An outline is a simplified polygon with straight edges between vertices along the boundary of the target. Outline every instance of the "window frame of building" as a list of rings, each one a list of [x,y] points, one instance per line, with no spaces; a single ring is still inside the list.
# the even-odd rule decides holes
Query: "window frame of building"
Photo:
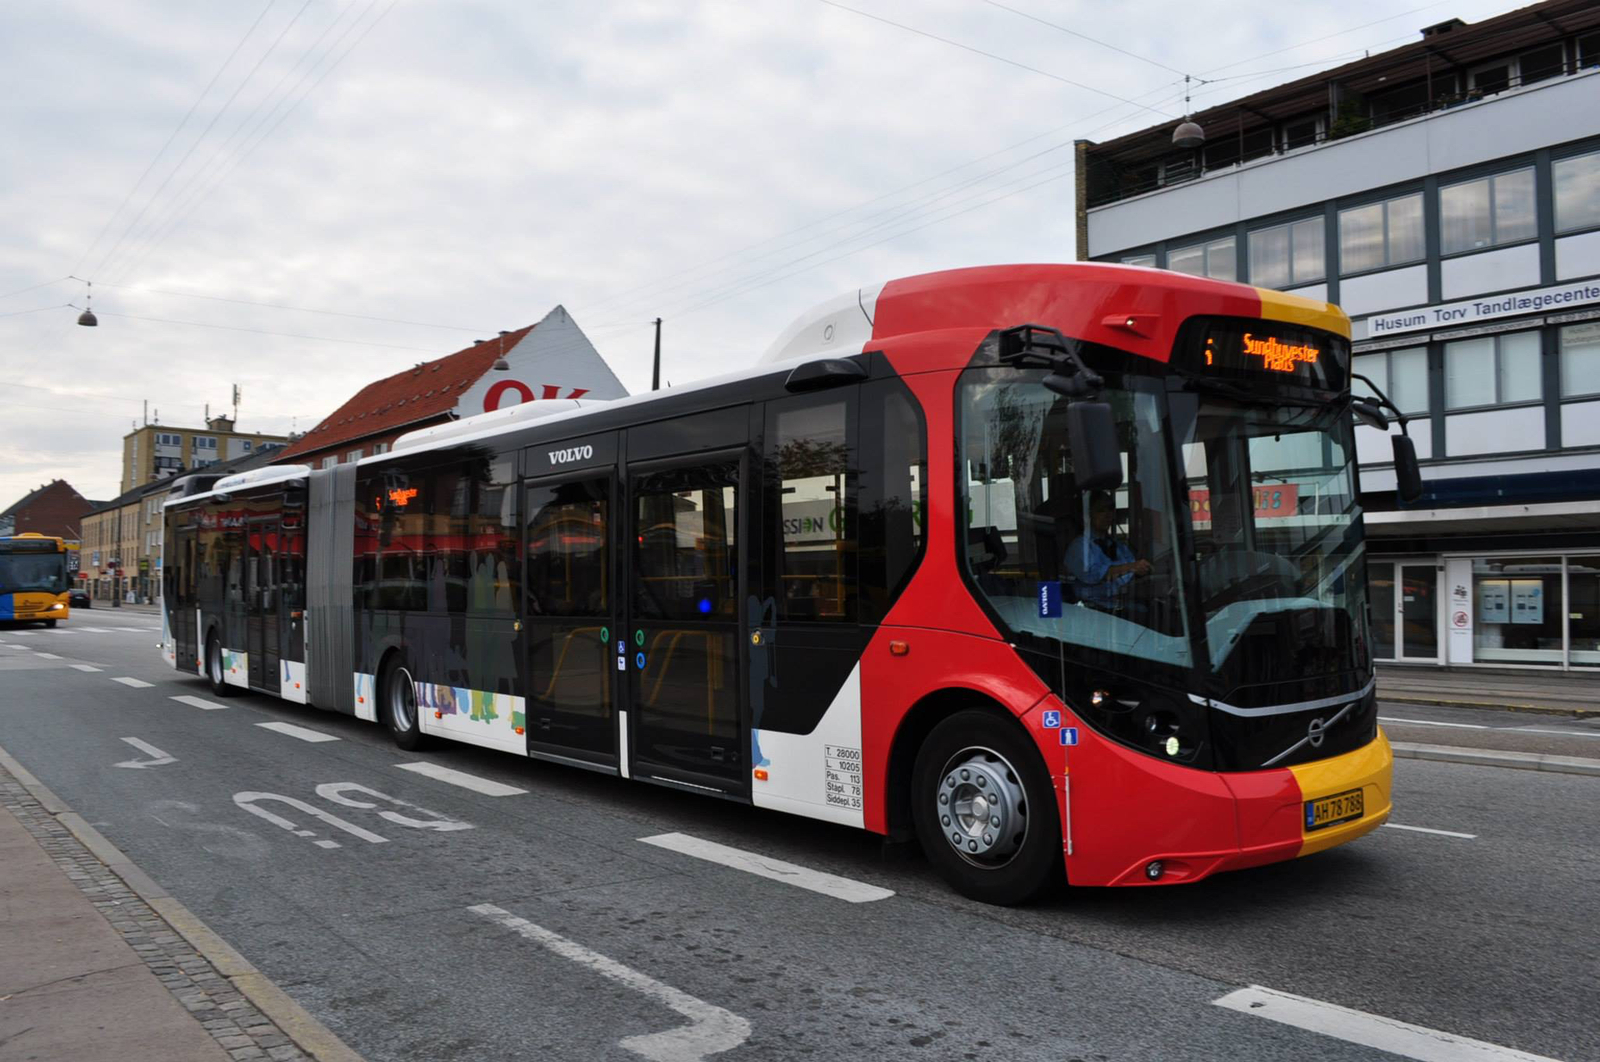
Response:
[[[338,463],[338,459],[337,455],[329,455],[322,458],[320,462],[320,468],[325,469],[332,468]]]
[[[1149,253],[1126,256],[1119,259],[1120,264],[1156,268],[1157,257],[1154,252]]]
[[[1166,253],[1166,268],[1171,271],[1204,278],[1238,282],[1238,250],[1236,234],[1231,232],[1187,243],[1181,246],[1169,248]],[[1224,244],[1228,245],[1233,265],[1230,275],[1218,276],[1211,272],[1211,257],[1214,249]],[[1199,249],[1202,269],[1198,274],[1175,268],[1171,265],[1174,254],[1182,254]]]
[[[1536,242],[1539,237],[1539,217],[1536,169],[1532,162],[1441,184],[1438,191],[1440,258],[1477,253],[1514,245]],[[1487,242],[1464,246],[1450,247],[1450,219],[1447,212],[1447,195],[1453,190],[1465,189],[1478,184],[1485,186],[1487,196],[1486,217],[1488,229]],[[1501,180],[1525,174],[1528,179],[1527,199],[1531,210],[1527,231],[1513,236],[1502,236],[1500,231],[1503,224],[1497,204],[1501,196],[1500,185]]]
[[[386,442],[372,444],[372,455],[375,456],[389,452],[390,448],[390,444]]]
[[[1591,387],[1581,390],[1569,389],[1577,374],[1573,372],[1569,360],[1568,340],[1570,335],[1581,329],[1600,329],[1600,320],[1568,324],[1560,327],[1556,330],[1556,343],[1558,354],[1561,391],[1560,396],[1563,401],[1600,397],[1600,372],[1590,370],[1597,379]],[[1600,363],[1600,337],[1591,342],[1584,342],[1582,346],[1594,346],[1594,360]]]
[[[1250,230],[1246,237],[1249,281],[1252,285],[1283,290],[1327,280],[1327,254],[1324,216],[1319,214],[1297,218]],[[1286,260],[1287,276],[1284,284],[1270,283],[1275,278],[1257,276],[1259,258],[1256,239],[1281,230],[1286,234]],[[1297,229],[1303,233],[1315,233],[1315,242],[1320,246],[1319,271],[1314,275],[1296,275]]]
[[[218,450],[218,444],[216,436],[195,436],[193,439],[193,450]]]
[[[1552,162],[1552,200],[1554,216],[1552,220],[1554,231],[1558,236],[1600,228],[1600,148],[1556,158]],[[1563,220],[1562,176],[1564,169],[1572,169],[1586,162],[1592,167],[1594,192],[1578,198],[1582,207],[1588,211],[1585,216],[1569,222]],[[1581,207],[1569,206],[1567,212]]]
[[[1593,67],[1600,67],[1600,32],[1596,32],[1577,37],[1574,43],[1574,72]]]
[[[1426,231],[1426,198],[1421,187],[1408,191],[1339,207],[1337,211],[1338,247],[1338,268],[1340,277],[1348,277],[1421,263],[1427,260]],[[1382,232],[1382,260],[1376,264],[1349,265],[1346,235],[1346,219],[1352,214],[1375,207],[1381,208]],[[1397,257],[1394,251],[1396,242],[1391,217],[1395,204],[1412,200],[1417,203],[1415,240],[1416,252],[1415,256]]]
[[[1325,139],[1326,127],[1324,112],[1309,113],[1283,122],[1278,126],[1276,139],[1279,150],[1285,152],[1320,143]],[[1310,126],[1310,139],[1304,139],[1303,131],[1299,137],[1291,138],[1291,128],[1303,130],[1305,126]]]
[[[343,459],[343,463],[356,463],[362,458],[363,452],[361,448],[357,448],[346,453]]]
[[[1542,341],[1542,329],[1535,327],[1447,341],[1442,344],[1442,363],[1445,397],[1444,412],[1453,414],[1461,412],[1523,407],[1541,405],[1544,401]],[[1475,344],[1486,340],[1493,341],[1493,366],[1494,400],[1487,403],[1478,402],[1454,404],[1451,394],[1450,356],[1452,347],[1459,349],[1469,344]],[[1504,362],[1503,340],[1515,336],[1532,336],[1532,351],[1537,372],[1533,397],[1507,400],[1504,396],[1506,369]]]
[[[1429,418],[1432,412],[1428,344],[1424,342],[1417,345],[1357,354],[1351,358],[1351,373],[1359,373],[1373,380],[1390,397],[1405,416],[1422,420]],[[1395,379],[1395,355],[1405,355],[1411,361],[1420,359],[1422,366],[1422,400],[1420,406],[1408,405],[1406,399],[1407,391],[1397,386]],[[1352,391],[1359,397],[1372,397],[1361,381],[1352,381]],[[1378,372],[1374,363],[1382,358],[1382,372]]]

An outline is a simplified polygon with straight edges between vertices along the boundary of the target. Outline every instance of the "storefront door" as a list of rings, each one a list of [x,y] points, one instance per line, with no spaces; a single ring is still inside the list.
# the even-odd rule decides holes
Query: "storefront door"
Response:
[[[1369,589],[1373,628],[1374,655],[1376,659],[1437,663],[1440,657],[1437,610],[1438,574],[1435,562],[1417,563],[1373,561],[1369,563]]]

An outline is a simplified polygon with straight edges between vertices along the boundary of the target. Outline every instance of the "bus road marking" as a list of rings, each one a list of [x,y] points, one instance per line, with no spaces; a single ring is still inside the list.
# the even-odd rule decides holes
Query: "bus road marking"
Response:
[[[176,762],[176,758],[146,742],[134,737],[123,737],[121,740],[129,744],[152,758],[144,760],[134,759],[117,763],[113,765],[120,768],[142,768],[153,767]]]
[[[669,833],[638,839],[642,842],[853,903],[873,902],[895,896],[894,891],[823,872],[679,833]]]
[[[338,737],[307,728],[284,722],[266,722],[254,724],[258,727],[291,736],[307,742],[327,742],[340,740]]]
[[[175,701],[204,710],[223,710],[229,706],[191,695],[176,695],[169,698]]]
[[[1396,723],[1410,725],[1419,725],[1469,729],[1491,729],[1491,727],[1481,724],[1470,724],[1389,717],[1379,716],[1379,722]]]
[[[624,1037],[618,1044],[626,1050],[656,1062],[696,1062],[744,1044],[752,1031],[748,1020],[693,996],[486,902],[466,909],[598,974],[646,996],[690,1020],[690,1024],[656,1033]]]
[[[405,770],[474,791],[484,795],[500,797],[526,794],[527,790],[497,782],[427,762],[396,764],[399,769]]]
[[[1567,736],[1574,736],[1590,738],[1600,738],[1600,732],[1594,731],[1563,730],[1529,727],[1512,728],[1512,732]]]
[[[1459,1036],[1336,1005],[1259,986],[1249,986],[1212,1001],[1214,1005],[1422,1062],[1554,1062],[1558,1060]]]
[[[1472,834],[1391,823],[1383,823],[1384,828],[1388,828],[1428,834],[1452,837],[1463,839],[1476,839],[1477,835]]]
[[[92,665],[79,663],[81,664],[74,664],[68,665],[72,668],[84,672],[101,672],[103,669]]]
[[[114,677],[112,681],[134,688],[151,688],[154,684],[136,678],[128,677]]]

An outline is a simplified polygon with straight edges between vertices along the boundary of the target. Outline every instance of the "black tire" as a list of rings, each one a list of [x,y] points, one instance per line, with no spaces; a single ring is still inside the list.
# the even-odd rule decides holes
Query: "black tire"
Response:
[[[912,812],[919,841],[930,863],[956,891],[974,900],[997,905],[1020,904],[1065,881],[1063,844],[1054,788],[1038,751],[1020,726],[988,711],[966,710],[945,719],[932,730],[919,750],[912,777]],[[999,789],[1001,795],[991,802],[989,796]]]
[[[47,619],[43,621],[46,628],[50,628],[52,629],[56,627],[58,622],[57,619]]]
[[[420,729],[420,713],[415,692],[415,683],[408,669],[396,658],[386,666],[380,688],[381,714],[397,746],[408,751],[415,751],[426,747],[427,741]]]
[[[214,630],[207,635],[205,658],[205,668],[203,673],[213,694],[222,697],[232,696],[234,688],[226,684],[220,639]]]

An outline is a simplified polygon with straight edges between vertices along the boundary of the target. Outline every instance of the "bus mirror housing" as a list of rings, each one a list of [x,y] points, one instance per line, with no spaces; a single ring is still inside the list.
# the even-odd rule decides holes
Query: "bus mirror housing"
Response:
[[[1390,422],[1388,417],[1377,403],[1362,399],[1356,399],[1351,402],[1351,410],[1354,415],[1362,424],[1387,432]]]
[[[1417,500],[1424,491],[1413,439],[1405,434],[1393,436],[1393,449],[1397,494],[1401,500],[1408,503]]]
[[[1123,476],[1121,458],[1117,443],[1116,427],[1111,406],[1106,401],[1080,400],[1069,402],[1066,412],[1068,434],[1075,483],[1080,490],[1112,490],[1121,485]]]

